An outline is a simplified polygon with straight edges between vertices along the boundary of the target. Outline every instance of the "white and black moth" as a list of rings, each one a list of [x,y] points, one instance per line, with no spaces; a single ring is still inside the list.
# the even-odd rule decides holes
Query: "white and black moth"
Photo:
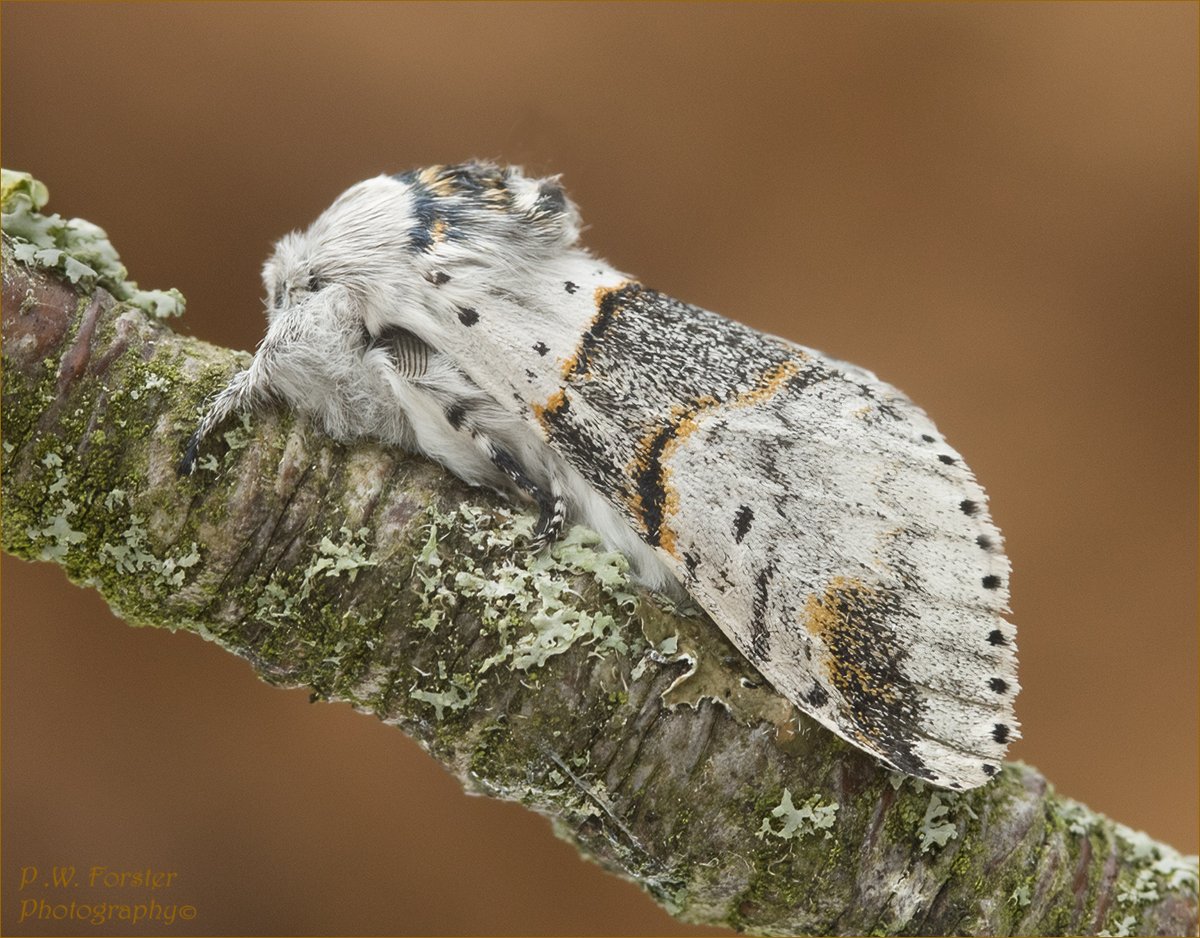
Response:
[[[920,408],[872,373],[655,292],[617,271],[579,245],[580,216],[555,179],[529,179],[517,169],[470,162],[369,179],[350,188],[306,231],[285,236],[264,268],[269,326],[252,362],[216,397],[189,442],[180,470],[190,472],[203,437],[236,411],[275,399],[311,415],[336,439],[370,437],[426,454],[469,483],[522,494],[537,505],[536,544],[552,542],[567,519],[587,524],[628,557],[635,575],[650,587],[689,594],[779,692],[842,737],[902,772],[954,790],[979,786],[996,773],[1008,743],[1017,736],[1015,628],[1006,621],[1009,567],[982,488]]]

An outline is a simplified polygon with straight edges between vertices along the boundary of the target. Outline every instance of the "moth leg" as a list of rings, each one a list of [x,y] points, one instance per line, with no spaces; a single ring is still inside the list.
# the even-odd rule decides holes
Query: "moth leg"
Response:
[[[185,447],[185,452],[177,468],[178,474],[183,476],[192,474],[201,443],[213,430],[233,414],[247,408],[261,393],[261,368],[256,368],[257,360],[249,368],[235,375],[230,382],[212,401],[197,427],[189,437]]]
[[[489,440],[484,445],[493,464],[534,500],[539,510],[539,516],[534,528],[530,546],[532,550],[538,551],[554,543],[560,535],[565,520],[565,500],[557,485],[553,484],[547,489],[540,486],[529,477],[515,458],[507,451]]]
[[[553,485],[549,495],[549,509],[545,503],[539,502],[539,517],[534,529],[532,541],[532,548],[537,551],[549,546],[556,542],[561,534],[565,519],[565,500],[557,485]]]

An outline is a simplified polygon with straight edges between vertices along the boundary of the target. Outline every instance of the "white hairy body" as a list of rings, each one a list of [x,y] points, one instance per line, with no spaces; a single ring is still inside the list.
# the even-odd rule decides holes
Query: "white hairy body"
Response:
[[[425,454],[470,483],[531,497],[539,507],[538,541],[552,541],[564,517],[587,525],[628,556],[636,576],[649,587],[692,596],[780,692],[834,731],[900,770],[951,788],[974,787],[992,776],[1017,728],[1011,709],[1017,689],[1014,631],[1004,619],[1009,569],[981,487],[922,411],[871,373],[648,291],[577,245],[579,218],[555,182],[475,164],[367,180],[348,190],[305,232],[284,237],[263,270],[270,302],[268,331],[252,363],[214,403],[189,448],[232,411],[273,397],[315,417],[334,438],[372,437]]]

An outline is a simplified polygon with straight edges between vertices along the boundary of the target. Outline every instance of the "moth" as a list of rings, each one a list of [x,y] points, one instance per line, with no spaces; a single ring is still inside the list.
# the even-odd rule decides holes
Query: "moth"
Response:
[[[189,441],[179,470],[190,473],[203,439],[233,413],[275,401],[307,414],[337,440],[370,437],[426,455],[469,483],[499,489],[536,505],[535,546],[550,544],[568,521],[586,524],[628,557],[635,576],[650,588],[690,595],[779,693],[839,735],[898,771],[950,789],[972,789],[996,774],[1009,742],[1018,737],[1015,628],[1006,620],[1010,569],[982,487],[921,409],[870,372],[653,291],[580,246],[580,216],[556,178],[530,178],[517,169],[476,162],[370,178],[349,188],[305,231],[283,236],[264,268],[268,327],[250,365],[214,398]]]

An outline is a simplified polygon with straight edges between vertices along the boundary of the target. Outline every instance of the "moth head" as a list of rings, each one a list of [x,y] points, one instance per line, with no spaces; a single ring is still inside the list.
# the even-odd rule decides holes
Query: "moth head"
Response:
[[[286,311],[320,293],[330,282],[324,266],[314,254],[310,240],[304,234],[292,232],[279,240],[272,255],[264,265],[262,273],[263,284],[266,291],[265,303],[269,321],[274,321]]]
[[[400,229],[395,219],[403,212],[393,184],[382,178],[363,182],[346,191],[305,230],[292,232],[280,238],[262,270],[268,327],[255,355],[256,389],[320,418],[330,434],[342,439],[356,435],[356,421],[365,414],[364,403],[377,396],[364,361],[372,347],[371,311],[390,309],[391,280],[410,276],[394,245]]]
[[[427,168],[365,180],[347,189],[308,229],[282,237],[263,269],[269,319],[309,309],[310,313],[355,320],[375,336],[385,323],[420,331],[420,311],[445,302],[465,288],[506,286],[509,279],[529,279],[550,261],[578,245],[580,217],[556,178],[529,178],[518,168],[477,162]]]
[[[305,230],[292,232],[280,238],[262,270],[267,316],[272,324],[287,317],[355,319],[355,306],[383,281],[404,276],[403,258],[396,246],[403,228],[397,221],[405,208],[385,176],[364,181],[348,189]]]

